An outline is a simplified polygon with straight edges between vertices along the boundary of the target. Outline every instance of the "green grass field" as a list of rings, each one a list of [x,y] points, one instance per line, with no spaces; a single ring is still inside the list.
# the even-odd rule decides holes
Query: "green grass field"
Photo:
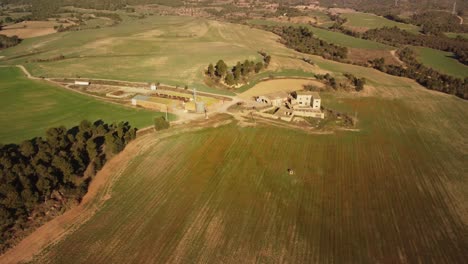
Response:
[[[122,121],[129,121],[133,127],[141,128],[152,125],[153,121],[153,117],[160,116],[161,113],[135,109],[130,108],[100,101],[87,96],[65,90],[40,81],[33,81],[26,78],[18,68],[14,67],[0,67],[0,107],[2,114],[0,117],[0,143],[18,143],[24,140],[44,135],[47,128],[64,125],[70,128],[71,126],[78,125],[81,120],[86,119],[93,121],[101,119],[108,123]]]
[[[351,29],[355,29],[361,31],[365,31],[371,29],[386,27],[397,27],[403,30],[405,30],[415,34],[419,34],[419,27],[414,25],[410,24],[401,23],[390,20],[383,17],[372,14],[356,12],[357,13],[351,13],[341,14],[340,16],[348,20],[344,26]]]
[[[449,32],[447,33],[443,33],[447,36],[451,38],[457,38],[455,37],[460,36],[465,39],[468,39],[468,33],[455,33]]]
[[[304,26],[309,28],[317,37],[326,41],[337,45],[346,47],[350,48],[354,48],[372,50],[391,50],[396,48],[390,46],[373,41],[356,38],[339,32],[335,32],[315,27],[305,24],[298,24],[268,20],[258,19],[248,20],[249,24],[265,25],[269,25],[300,26]]]
[[[418,60],[425,65],[434,69],[440,72],[457,77],[462,78],[468,77],[468,67],[459,62],[454,58],[452,53],[437,50],[423,47],[418,47],[413,49],[415,49],[418,55]]]
[[[462,263],[466,258],[466,224],[461,217],[465,216],[467,188],[466,139],[468,106],[466,101],[447,95],[431,92],[403,79],[388,76],[376,89],[379,97],[336,97],[332,94],[322,94],[323,105],[339,110],[359,113],[361,132],[340,132],[329,135],[311,135],[301,132],[261,125],[253,128],[246,128],[230,125],[177,135],[161,140],[155,135],[148,135],[140,141],[145,147],[131,162],[112,188],[111,197],[91,219],[62,241],[46,250],[35,262],[40,263],[150,263],[346,263],[350,261],[354,263]],[[371,82],[377,82],[384,74],[376,73]],[[295,175],[287,175],[287,168],[295,169]]]
[[[247,59],[262,60],[258,52],[261,48],[275,57],[290,56],[295,53],[276,42],[277,36],[271,33],[240,25],[224,23],[197,18],[187,17],[151,16],[144,19],[127,18],[118,26],[72,32],[64,32],[47,36],[24,40],[20,45],[1,51],[0,56],[4,56],[0,64],[23,64],[36,76],[61,77],[81,77],[113,79],[134,81],[157,82],[175,85],[187,85],[206,91],[228,94],[233,93],[213,89],[206,87],[203,80],[204,73],[209,63],[215,63],[221,58],[232,66],[238,61],[243,61]],[[63,54],[67,59],[59,61],[40,63],[30,61],[34,59],[45,59],[55,57]]]

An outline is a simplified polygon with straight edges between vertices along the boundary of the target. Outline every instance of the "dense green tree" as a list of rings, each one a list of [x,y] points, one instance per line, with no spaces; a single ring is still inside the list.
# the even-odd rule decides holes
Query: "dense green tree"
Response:
[[[213,65],[214,64],[209,63],[211,64],[208,66],[207,74],[211,77],[214,77],[215,75],[215,69]]]
[[[223,60],[219,60],[216,65],[215,70],[216,76],[220,77],[224,77],[226,75],[228,68],[228,67],[224,61]]]
[[[226,76],[225,81],[226,84],[230,86],[234,85],[235,83],[235,79],[233,74],[232,73],[228,73]]]

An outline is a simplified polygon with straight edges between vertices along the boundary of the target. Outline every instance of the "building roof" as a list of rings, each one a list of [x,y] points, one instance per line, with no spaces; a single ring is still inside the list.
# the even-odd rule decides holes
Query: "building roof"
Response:
[[[299,96],[311,96],[315,99],[320,99],[320,97],[318,93],[317,92],[309,91],[298,91],[295,93]]]
[[[144,101],[148,101],[149,97],[148,96],[140,95],[136,95],[133,99]]]

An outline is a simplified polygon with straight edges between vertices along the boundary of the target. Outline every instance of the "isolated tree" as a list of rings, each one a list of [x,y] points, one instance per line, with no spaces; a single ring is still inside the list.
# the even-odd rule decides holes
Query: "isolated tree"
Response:
[[[235,81],[239,81],[241,77],[242,73],[242,66],[240,62],[238,62],[234,68],[233,71],[233,76]]]
[[[258,62],[255,66],[255,73],[259,73],[263,68],[264,66],[262,62]]]
[[[233,75],[232,73],[228,73],[226,76],[225,81],[226,84],[230,86],[234,85],[235,84],[235,80]]]
[[[213,64],[210,63],[209,67],[208,68],[207,72],[210,77],[214,77],[215,75],[215,69],[213,65]]]
[[[215,72],[218,77],[222,77],[226,75],[227,71],[228,68],[226,64],[223,60],[219,60],[217,63],[215,68]]]
[[[267,66],[268,68],[269,63],[270,65],[271,60],[271,56],[270,55],[266,55],[268,56],[265,56],[264,60],[266,68]]]

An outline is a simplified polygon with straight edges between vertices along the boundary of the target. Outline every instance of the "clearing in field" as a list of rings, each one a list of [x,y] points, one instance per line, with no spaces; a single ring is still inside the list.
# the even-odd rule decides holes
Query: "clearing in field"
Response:
[[[437,71],[460,78],[468,77],[468,66],[465,65],[456,60],[451,52],[446,52],[429,48],[423,47],[416,47],[417,59],[423,64],[428,67],[430,67]]]
[[[351,259],[357,263],[406,262],[462,263],[466,258],[466,206],[467,184],[464,173],[468,169],[465,158],[467,154],[465,132],[468,126],[464,118],[468,113],[466,101],[448,95],[430,92],[406,80],[389,77],[395,84],[376,86],[380,90],[390,90],[400,96],[392,98],[336,98],[330,94],[322,97],[324,104],[349,112],[359,112],[361,133],[344,131],[329,135],[311,135],[300,132],[258,124],[254,127],[240,127],[233,124],[175,135],[151,134],[138,139],[135,144],[142,146],[139,153],[133,154],[128,166],[117,178],[108,198],[92,218],[58,243],[46,249],[34,262],[41,263],[128,263],[135,262],[188,263],[249,263],[254,262],[277,263],[343,263]],[[294,175],[287,174],[290,167],[295,171]]]
[[[153,118],[161,115],[161,113],[138,109],[134,109],[127,107],[115,104],[103,102],[87,96],[65,90],[41,81],[34,81],[26,78],[18,68],[14,67],[0,67],[0,109],[2,113],[11,113],[0,115],[0,142],[4,144],[7,143],[19,143],[23,140],[39,136],[44,135],[47,128],[64,125],[69,127],[78,124],[81,120],[86,119],[93,121],[101,119],[109,123],[121,121],[128,121],[133,126],[139,128],[153,125]]]
[[[397,27],[401,29],[415,34],[419,34],[420,27],[410,24],[401,23],[393,21],[383,17],[367,13],[355,12],[353,13],[349,13],[341,14],[340,16],[349,20],[343,26],[347,27],[352,30],[360,32],[364,32],[370,29],[380,28],[385,27]]]
[[[252,88],[247,91],[240,94],[239,96],[246,99],[252,99],[252,97],[257,96],[283,91],[286,92],[291,92],[304,89],[304,85],[312,85],[323,88],[324,84],[316,80],[308,79],[275,79],[273,80],[269,80],[260,82]]]

